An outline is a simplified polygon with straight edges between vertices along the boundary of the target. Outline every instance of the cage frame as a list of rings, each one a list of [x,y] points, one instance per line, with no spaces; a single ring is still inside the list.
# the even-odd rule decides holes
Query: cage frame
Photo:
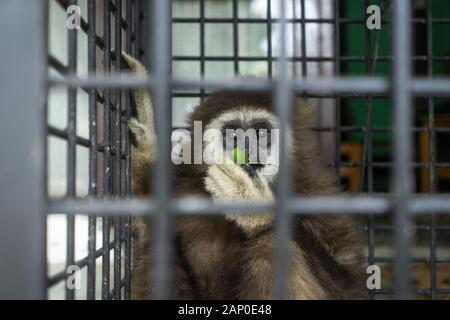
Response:
[[[14,143],[7,139],[1,142],[2,150],[9,150],[2,159],[2,168],[8,168],[15,173],[15,187],[1,197],[1,208],[6,214],[2,227],[2,234],[18,241],[12,245],[8,242],[0,244],[0,251],[4,252],[9,265],[25,266],[23,270],[10,271],[19,276],[9,278],[0,291],[0,297],[13,297],[43,299],[47,297],[47,286],[59,279],[46,279],[45,224],[47,214],[65,212],[68,216],[68,264],[82,264],[73,260],[73,219],[76,213],[89,215],[89,256],[81,262],[88,267],[88,300],[95,297],[95,260],[100,256],[108,260],[112,244],[115,255],[121,251],[122,231],[115,225],[115,242],[111,244],[108,238],[103,239],[103,249],[95,252],[95,217],[101,215],[106,221],[126,216],[128,227],[125,235],[127,251],[131,252],[130,218],[137,215],[152,215],[156,217],[156,225],[154,297],[161,300],[170,297],[169,286],[170,230],[174,215],[205,214],[221,214],[239,209],[242,213],[258,210],[277,210],[276,294],[278,298],[287,298],[287,284],[289,221],[293,214],[342,214],[381,215],[393,212],[396,254],[394,264],[397,275],[393,292],[398,299],[407,298],[412,291],[409,287],[407,269],[411,260],[408,253],[409,241],[404,229],[415,215],[431,214],[431,250],[430,261],[432,272],[430,288],[425,290],[434,300],[439,293],[450,293],[450,289],[436,289],[436,214],[450,214],[450,197],[443,195],[417,195],[412,192],[412,171],[413,159],[411,98],[417,96],[428,97],[430,140],[434,137],[433,97],[450,96],[450,78],[432,78],[433,48],[429,44],[427,48],[428,74],[426,78],[413,77],[409,61],[412,56],[411,43],[411,3],[407,1],[393,1],[393,71],[391,79],[363,76],[350,78],[338,76],[314,79],[302,77],[287,78],[286,27],[289,20],[284,16],[286,0],[280,0],[280,55],[276,58],[280,65],[279,76],[275,79],[192,79],[171,76],[171,14],[170,1],[154,0],[154,7],[144,5],[145,11],[159,29],[153,28],[151,38],[157,45],[144,49],[150,51],[154,67],[147,78],[108,74],[76,77],[76,31],[69,31],[69,55],[68,74],[63,78],[47,76],[46,67],[52,63],[45,46],[47,19],[47,1],[5,0],[3,4],[16,12],[23,12],[24,18],[19,21],[7,16],[0,20],[2,39],[11,39],[12,46],[5,54],[13,59],[12,53],[19,51],[26,62],[19,66],[9,66],[1,76],[3,81],[24,89],[27,94],[17,95],[6,87],[0,90],[10,108],[4,111],[6,119],[24,119],[24,126],[16,129],[13,122],[2,128],[2,136],[15,136]],[[173,88],[194,88],[202,90],[228,89],[254,92],[272,90],[275,95],[276,112],[284,129],[289,122],[290,98],[295,92],[336,96],[339,110],[339,97],[358,95],[365,96],[392,95],[395,126],[393,150],[394,158],[393,195],[363,195],[343,197],[292,197],[288,183],[278,185],[276,204],[260,203],[217,204],[207,199],[189,198],[170,200],[170,157],[170,100]],[[113,190],[117,198],[96,199],[96,154],[100,147],[109,156],[108,146],[99,146],[95,131],[95,107],[98,97],[98,90],[132,89],[143,88],[151,90],[156,115],[159,157],[153,182],[155,193],[153,197],[144,199],[124,199],[130,190],[129,143],[125,156],[116,150],[121,141],[115,141],[114,161],[119,164],[124,156],[127,164],[125,169],[128,189],[125,194],[119,189]],[[65,135],[68,142],[68,197],[63,199],[48,199],[46,192],[46,134]],[[47,126],[45,97],[48,89],[58,87],[69,88],[69,119],[67,132],[60,132]],[[75,171],[75,148],[80,143],[90,147],[90,199],[74,199]],[[81,141],[76,136],[75,108],[77,87],[89,91],[90,128],[90,141]],[[120,261],[115,261],[113,291],[109,287],[109,274],[102,292],[102,299],[121,299],[121,288],[126,288],[124,298],[130,298],[131,261],[128,255],[125,279],[121,278]],[[95,70],[95,51],[99,41],[92,24],[84,23],[89,39],[89,71]],[[288,181],[290,169],[286,162],[280,166],[279,180]],[[352,23],[353,19],[342,19],[338,16],[330,20],[338,35],[340,23]],[[427,31],[432,36],[431,0],[427,0]],[[434,185],[436,162],[432,156],[428,164],[431,184]],[[111,66],[111,49],[105,40],[105,65]],[[26,80],[8,76],[13,72],[30,75]],[[336,49],[334,58],[338,69],[341,61],[340,51]],[[239,23],[234,0],[232,24]],[[239,59],[235,43],[233,59],[235,67]],[[19,34],[23,42],[17,45],[11,38]],[[73,291],[66,290],[66,299],[74,299]],[[209,21],[202,13],[198,23],[203,24]],[[17,189],[26,201],[17,202]],[[122,30],[123,19],[116,19],[116,25]],[[117,5],[115,14],[121,17],[121,5]],[[297,21],[304,25],[309,21],[303,16]],[[76,4],[75,0],[58,1],[65,4]],[[281,154],[286,154],[286,146],[281,142]],[[309,59],[303,54],[300,62],[305,64]],[[203,72],[205,58],[203,53],[200,58]],[[339,10],[339,0],[335,0],[335,13]],[[29,165],[25,156],[32,158],[34,165]],[[120,54],[116,66],[116,71],[120,70]],[[89,21],[96,19],[90,10]],[[337,121],[336,132],[342,129]],[[119,45],[121,36],[115,35]],[[337,167],[345,165],[337,160]],[[96,2],[89,1],[90,9]],[[380,294],[392,291],[381,290]],[[336,144],[340,143],[337,133]],[[372,254],[369,259],[376,260]]]

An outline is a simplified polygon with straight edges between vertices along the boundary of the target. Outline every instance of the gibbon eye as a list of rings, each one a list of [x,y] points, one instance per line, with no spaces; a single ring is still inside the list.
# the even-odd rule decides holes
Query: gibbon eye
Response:
[[[269,131],[267,129],[263,128],[259,128],[257,131],[258,137],[259,139],[268,137],[269,135]]]
[[[259,146],[263,148],[270,148],[271,144],[271,139],[270,132],[268,129],[264,128],[259,128],[257,131],[257,135]]]
[[[227,130],[226,134],[226,138],[230,140],[232,140],[236,138],[237,136],[236,132],[233,130],[232,132],[231,130],[229,131]]]
[[[235,147],[233,146],[235,145],[237,138],[237,134],[234,129],[230,129],[228,128],[224,130],[223,141],[223,145],[225,149],[227,146],[227,145]]]

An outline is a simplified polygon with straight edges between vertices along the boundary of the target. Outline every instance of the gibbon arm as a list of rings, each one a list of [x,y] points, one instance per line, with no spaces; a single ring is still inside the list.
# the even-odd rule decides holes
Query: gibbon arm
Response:
[[[128,121],[129,130],[131,135],[131,139],[133,143],[131,148],[132,158],[132,189],[134,195],[144,194],[148,192],[149,175],[151,172],[151,167],[157,157],[156,138],[154,123],[153,107],[151,101],[149,93],[146,89],[138,89],[133,91],[131,95],[132,103],[132,117]],[[147,71],[141,63],[127,54],[122,52],[122,58],[126,69],[137,76],[143,77],[147,76]]]

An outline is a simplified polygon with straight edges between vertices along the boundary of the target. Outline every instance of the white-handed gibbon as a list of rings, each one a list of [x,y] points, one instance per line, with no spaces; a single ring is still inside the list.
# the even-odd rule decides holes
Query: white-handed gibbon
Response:
[[[274,297],[274,220],[277,216],[263,212],[250,215],[236,213],[217,216],[193,215],[176,217],[173,238],[175,253],[173,259],[173,296],[178,299],[270,299]],[[292,258],[289,279],[290,299],[364,299],[367,293],[363,252],[362,228],[355,218],[345,215],[303,215],[292,218],[292,237],[289,245]],[[262,163],[238,165],[233,160],[215,164],[189,164],[173,165],[173,178],[172,187],[175,196],[195,195],[209,197],[216,201],[240,202],[244,201],[273,200],[278,171]],[[297,99],[295,103],[289,141],[295,195],[333,195],[341,193],[333,170],[322,165],[315,134],[309,129],[314,109],[304,101]],[[272,96],[268,93],[219,92],[207,97],[190,115],[190,124],[200,120],[204,128],[215,128],[221,131],[230,128],[276,129],[279,125],[272,108]],[[157,157],[152,105],[149,94],[143,89],[132,92],[133,117],[128,121],[132,143],[132,188],[134,196],[145,195],[151,192],[149,182],[153,163]],[[134,218],[134,251],[132,278],[132,299],[151,299],[152,257],[151,253],[152,233],[152,219],[148,217]],[[146,75],[146,69],[137,61],[124,53],[123,62],[125,68],[137,75]]]

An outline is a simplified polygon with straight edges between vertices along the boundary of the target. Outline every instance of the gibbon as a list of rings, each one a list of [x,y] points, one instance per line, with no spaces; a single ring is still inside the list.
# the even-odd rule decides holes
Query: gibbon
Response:
[[[274,215],[262,212],[250,215],[237,213],[211,216],[199,215],[179,216],[175,218],[173,240],[174,247],[173,268],[173,297],[179,299],[274,299],[274,271],[273,262],[275,242]],[[292,218],[292,237],[289,244],[291,260],[289,279],[289,299],[364,299],[367,295],[361,224],[354,218],[347,215],[300,215]],[[189,164],[173,165],[172,189],[175,197],[191,195],[208,197],[218,202],[236,202],[266,200],[273,200],[278,170],[266,170],[269,165],[239,165],[229,159],[217,164]],[[309,128],[314,115],[313,108],[304,101],[296,98],[289,141],[294,191],[296,195],[336,195],[342,192],[337,183],[334,171],[321,163],[316,135]],[[278,119],[274,113],[271,94],[264,93],[218,92],[205,99],[190,115],[190,124],[200,120],[204,128],[215,128],[222,131],[229,127],[253,128],[257,130],[278,128]],[[132,141],[132,191],[135,196],[146,195],[151,192],[149,184],[152,166],[157,157],[152,104],[148,92],[143,89],[132,92],[133,117],[129,121],[129,128]],[[151,299],[152,260],[151,248],[152,238],[152,217],[136,217],[133,222],[134,240],[132,282],[132,299]],[[138,61],[124,53],[124,68],[138,75],[146,75],[146,70]]]

